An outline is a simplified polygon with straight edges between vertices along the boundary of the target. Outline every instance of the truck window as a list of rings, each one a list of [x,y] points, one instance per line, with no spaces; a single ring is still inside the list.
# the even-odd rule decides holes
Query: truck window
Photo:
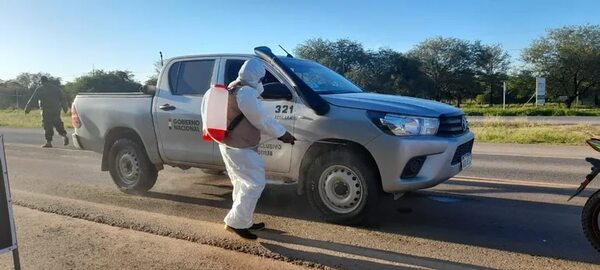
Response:
[[[170,88],[172,92],[174,92],[176,88],[180,65],[181,62],[176,62],[170,67],[169,72],[169,81],[168,79],[169,85],[169,90]]]
[[[169,72],[171,91],[174,95],[203,95],[210,87],[214,66],[215,60],[196,60],[194,61],[185,61],[172,65],[171,69]]]
[[[238,76],[239,71],[245,60],[237,59],[229,59],[231,60],[227,60],[225,70],[225,85],[227,85],[236,79]],[[275,82],[280,82],[277,78],[272,75],[269,71],[266,71],[266,74],[264,79],[263,80],[263,84],[265,84]]]

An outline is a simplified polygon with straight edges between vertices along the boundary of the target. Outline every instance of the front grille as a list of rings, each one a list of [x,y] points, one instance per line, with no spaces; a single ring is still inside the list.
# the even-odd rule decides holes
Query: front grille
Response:
[[[461,145],[457,148],[452,160],[452,163],[450,164],[454,165],[457,164],[461,162],[461,159],[464,154],[471,153],[472,151],[474,140],[474,139],[468,142]]]
[[[456,136],[464,134],[468,130],[468,126],[464,115],[460,115],[456,116],[443,116],[439,118],[440,122],[439,129],[437,135],[440,136]]]

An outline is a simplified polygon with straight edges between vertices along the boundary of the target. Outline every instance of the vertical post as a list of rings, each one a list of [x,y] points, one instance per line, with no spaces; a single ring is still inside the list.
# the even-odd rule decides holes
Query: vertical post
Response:
[[[503,111],[506,107],[506,93],[507,89],[506,82],[505,80],[503,83]]]
[[[15,91],[16,95],[16,99],[17,109],[21,108],[19,106],[19,88],[17,87]]]
[[[13,255],[13,262],[15,270],[20,270],[21,268],[20,263],[20,259],[19,255],[18,248],[16,248],[12,251]]]
[[[536,80],[536,108],[538,105],[542,105],[542,107],[545,103],[546,87],[546,82],[545,78],[541,77],[537,77]]]

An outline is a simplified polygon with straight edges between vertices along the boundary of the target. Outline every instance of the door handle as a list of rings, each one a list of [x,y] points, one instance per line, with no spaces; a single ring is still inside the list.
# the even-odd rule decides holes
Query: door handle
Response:
[[[176,109],[176,107],[169,104],[164,104],[159,107],[159,108],[164,111],[171,111]]]

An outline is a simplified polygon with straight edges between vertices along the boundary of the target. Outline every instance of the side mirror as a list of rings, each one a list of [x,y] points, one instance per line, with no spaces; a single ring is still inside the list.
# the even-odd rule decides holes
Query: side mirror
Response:
[[[269,100],[290,100],[294,97],[288,88],[288,87],[281,83],[275,83],[269,83],[264,85],[264,91],[261,95],[264,99]]]
[[[153,95],[155,94],[157,88],[156,85],[144,85],[140,87],[140,91],[144,93],[144,94]]]

